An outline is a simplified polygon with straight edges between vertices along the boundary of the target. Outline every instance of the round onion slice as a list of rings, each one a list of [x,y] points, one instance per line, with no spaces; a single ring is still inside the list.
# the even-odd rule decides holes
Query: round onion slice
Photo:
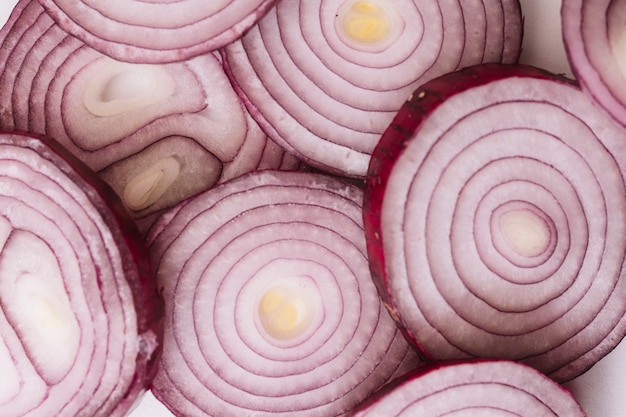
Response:
[[[522,30],[521,10],[517,0],[490,0],[479,2],[420,0],[398,0],[393,2],[378,0],[286,0],[278,3],[242,38],[224,48],[227,70],[253,116],[272,139],[313,166],[336,174],[364,178],[371,153],[380,136],[404,101],[417,86],[443,73],[481,62],[516,62],[519,56]]]
[[[158,283],[165,298],[166,314],[164,350],[153,389],[154,395],[177,415],[194,416],[274,416],[278,414],[305,416],[341,416],[389,380],[419,365],[417,354],[407,343],[382,305],[369,274],[362,221],[362,190],[321,174],[267,170],[254,172],[230,181],[184,202],[157,220],[149,237],[149,250],[157,271]]]
[[[447,363],[422,369],[411,373],[395,381],[355,410],[351,417],[379,416],[392,417],[407,417],[411,416],[430,417],[448,416],[479,417],[489,416],[544,417],[586,417],[585,412],[570,393],[555,382],[534,369],[516,362],[501,361],[475,361],[463,363]]]
[[[118,193],[144,231],[157,214],[184,199],[216,184],[254,169],[265,167],[298,170],[300,162],[269,140],[246,110],[224,72],[219,54],[207,54],[183,62],[159,65],[135,64],[116,61],[86,46],[60,29],[37,2],[21,1],[13,14],[11,21],[3,30],[0,82],[3,88],[0,92],[0,127],[35,132],[53,137],[96,172]]]
[[[625,279],[626,225],[626,132],[569,81],[529,66],[486,64],[443,76],[418,89],[400,111],[374,151],[368,177],[364,213],[371,269],[388,307],[413,342],[431,358],[499,357],[524,361],[560,381],[569,380],[585,371],[618,344],[626,332],[626,283]]]
[[[0,413],[3,417],[40,416],[124,416],[148,386],[154,376],[162,339],[162,310],[143,241],[114,193],[94,174],[53,141],[30,135],[4,132],[0,134],[0,301]]]
[[[139,63],[164,63],[184,60],[216,50],[238,38],[275,4],[276,0],[156,0],[144,1],[122,0],[92,1],[60,0],[38,0],[62,28],[95,49],[118,60]]]
[[[561,8],[562,30],[567,57],[573,72],[585,92],[622,124],[626,125],[626,59],[623,52],[626,45],[626,30],[624,24],[626,20],[626,2],[619,0],[586,1],[580,0],[563,0]]]

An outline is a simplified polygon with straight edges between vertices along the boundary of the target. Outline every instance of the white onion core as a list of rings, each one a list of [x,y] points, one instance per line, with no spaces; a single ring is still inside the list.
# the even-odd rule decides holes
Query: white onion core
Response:
[[[550,242],[550,229],[543,219],[535,213],[529,210],[513,210],[502,214],[499,219],[499,230],[502,234],[509,247],[519,255],[527,257],[533,257],[541,255],[547,249]]]
[[[156,103],[174,95],[176,84],[162,66],[123,63],[111,60],[101,60],[96,64],[102,66],[98,70],[90,71],[90,77],[94,77],[88,83],[84,93],[83,101],[86,108],[92,115],[100,117],[112,116],[124,113]]]

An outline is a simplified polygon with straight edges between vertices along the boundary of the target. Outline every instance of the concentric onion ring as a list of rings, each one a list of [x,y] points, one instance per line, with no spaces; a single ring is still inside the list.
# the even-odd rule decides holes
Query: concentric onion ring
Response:
[[[107,55],[119,60],[138,63],[162,63],[186,60],[218,49],[238,38],[262,16],[277,0],[188,0],[180,1],[162,0],[140,1],[122,0],[94,1],[38,0],[63,29],[80,39],[91,47]]]
[[[626,171],[626,133],[609,117],[596,107],[577,87],[559,77],[528,67],[493,64],[475,67],[434,80],[415,92],[389,127],[372,157],[365,203],[365,222],[371,264],[379,289],[411,340],[432,358],[498,357],[521,360],[562,381],[578,376],[611,350],[626,333],[626,291],[625,272],[626,194],[623,175]]]
[[[312,173],[257,171],[216,187],[180,205],[157,221],[150,237],[150,251],[166,303],[166,332],[163,355],[152,392],[178,415],[269,416],[280,414],[307,416],[339,416],[345,413],[388,380],[416,366],[417,357],[384,309],[369,275],[361,215],[362,191],[332,178]]]
[[[519,57],[522,27],[520,6],[516,0],[472,2],[421,0],[399,0],[392,2],[376,0],[286,0],[280,2],[242,38],[224,48],[227,69],[253,116],[272,139],[310,164],[322,169],[352,177],[365,177],[371,152],[380,136],[406,98],[419,85],[439,75],[469,65],[484,62],[515,62]]]
[[[492,360],[442,364],[413,372],[396,381],[355,410],[351,417],[379,416],[392,417],[401,417],[418,416],[422,417],[449,416],[478,417],[482,416],[551,417],[586,417],[585,412],[568,391],[536,370],[516,362]]]
[[[35,132],[55,138],[109,183],[123,200],[129,210],[145,230],[159,212],[215,184],[260,167],[297,169],[301,163],[268,139],[248,113],[230,84],[217,54],[207,54],[184,62],[160,65],[133,64],[116,61],[86,46],[60,29],[37,2],[19,2],[9,23],[3,30],[3,65],[0,74],[0,127]]]
[[[622,0],[583,1],[579,0],[563,0],[561,8],[562,31],[567,57],[573,72],[585,91],[617,120],[622,124],[626,126],[626,89],[623,84],[626,76],[626,61],[623,56],[626,38],[624,27],[626,20],[626,3]]]
[[[17,417],[26,415],[83,416],[124,416],[137,398],[148,386],[154,376],[161,339],[162,312],[143,241],[112,191],[84,166],[76,161],[56,143],[36,137],[7,132],[0,134],[0,298],[0,368],[3,372],[0,387],[0,416]]]

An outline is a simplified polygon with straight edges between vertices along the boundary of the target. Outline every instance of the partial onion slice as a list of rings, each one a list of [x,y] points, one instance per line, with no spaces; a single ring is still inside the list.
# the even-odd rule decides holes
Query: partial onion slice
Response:
[[[143,241],[114,193],[94,174],[53,141],[29,135],[0,132],[0,284],[0,414],[4,417],[40,416],[124,416],[148,386],[155,373],[162,335],[162,310]]]
[[[480,357],[499,357],[524,361],[562,382],[578,376],[617,345],[626,332],[626,282],[625,278],[626,228],[626,132],[569,81],[532,67],[492,64],[473,67],[435,79],[416,91],[385,132],[372,157],[367,184],[364,215],[372,271],[388,307],[417,346],[433,359]]]
[[[218,54],[206,54],[184,62],[160,65],[134,64],[114,60],[86,46],[60,29],[37,2],[21,1],[0,34],[4,40],[0,57],[0,127],[35,132],[53,137],[100,175],[118,194],[144,231],[159,212],[198,192],[248,171],[262,167],[297,169],[301,163],[269,140],[246,110],[227,78]]]
[[[83,0],[38,0],[61,27],[93,48],[118,60],[139,63],[162,63],[186,60],[218,49],[238,38],[274,5],[277,0],[156,0],[144,1],[122,0],[93,1]]]
[[[517,0],[490,0],[479,2],[416,0],[383,1],[379,0],[285,0],[278,3],[242,38],[224,48],[226,68],[253,116],[272,139],[313,166],[337,174],[353,177],[365,177],[371,152],[382,133],[404,101],[417,86],[441,74],[481,62],[516,62],[519,56],[522,32],[521,10]]]
[[[586,414],[571,394],[555,382],[534,369],[516,362],[499,360],[447,363],[422,369],[395,381],[355,410],[351,417],[381,416],[390,417],[407,417],[411,416],[430,417],[448,416],[479,417],[489,416],[544,417],[586,417]]]
[[[166,317],[164,351],[153,387],[154,395],[179,416],[274,416],[278,414],[305,416],[341,416],[391,378],[418,366],[417,354],[407,343],[382,305],[369,273],[361,214],[362,190],[331,177],[311,173],[276,171],[258,171],[227,182],[180,204],[157,221],[149,237],[149,248],[166,305]]]
[[[626,47],[626,2],[619,0],[586,1],[580,0],[563,0],[561,8],[562,29],[563,37],[568,59],[573,72],[584,91],[588,94],[617,120],[622,124],[626,126],[626,55],[624,51]]]

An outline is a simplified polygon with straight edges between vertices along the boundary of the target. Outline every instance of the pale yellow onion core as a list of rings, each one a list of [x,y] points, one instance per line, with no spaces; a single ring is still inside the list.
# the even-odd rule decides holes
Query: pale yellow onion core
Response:
[[[97,64],[101,67],[94,73],[84,93],[83,100],[86,109],[95,116],[104,117],[117,115],[141,108],[160,102],[173,95],[175,91],[175,83],[165,69],[156,65],[124,63],[107,59],[104,64]]]
[[[503,214],[499,221],[500,230],[510,248],[518,254],[522,256],[531,257],[538,256],[546,250],[549,244],[550,238],[550,231],[545,221],[535,213],[529,210],[513,210]]]
[[[340,27],[344,36],[352,41],[362,44],[376,44],[382,42],[391,34],[393,25],[393,20],[386,10],[382,7],[374,2],[358,0],[351,3],[340,15]]]
[[[141,210],[148,207],[156,202],[169,188],[176,180],[180,174],[181,167],[179,162],[175,157],[171,156],[157,161],[146,169],[142,171],[129,180],[123,192],[123,200],[127,207],[133,210]]]
[[[259,303],[258,308],[259,319],[267,333],[274,338],[281,340],[286,340],[295,338],[305,332],[311,323],[313,318],[313,303],[309,298],[305,290],[300,291],[296,288],[290,288],[281,286],[277,286],[269,289],[264,293]]]

